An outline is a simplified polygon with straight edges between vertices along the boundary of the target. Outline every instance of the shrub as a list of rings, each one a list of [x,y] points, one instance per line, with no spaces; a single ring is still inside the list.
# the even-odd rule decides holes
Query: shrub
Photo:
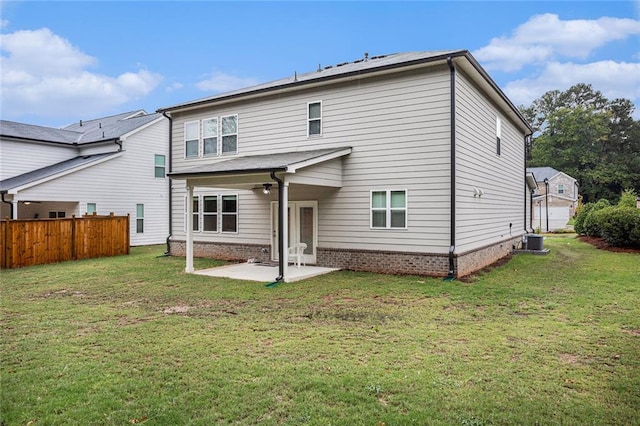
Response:
[[[586,217],[594,206],[594,203],[587,203],[582,205],[577,209],[574,219],[574,228],[576,232],[580,234],[585,234],[583,226]]]
[[[601,235],[609,244],[617,246],[636,246],[640,247],[640,209],[633,207],[607,207],[596,212],[592,213],[594,221],[598,225]]]
[[[581,234],[585,234],[589,236],[601,236],[597,221],[592,219],[594,212],[604,209],[606,207],[610,207],[609,201],[605,199],[602,199],[594,204],[588,203],[582,208],[578,216],[574,225],[574,229]],[[580,223],[578,224],[580,218]]]
[[[636,208],[637,196],[636,192],[632,189],[625,189],[622,193],[619,201],[617,205],[620,207],[631,207]]]

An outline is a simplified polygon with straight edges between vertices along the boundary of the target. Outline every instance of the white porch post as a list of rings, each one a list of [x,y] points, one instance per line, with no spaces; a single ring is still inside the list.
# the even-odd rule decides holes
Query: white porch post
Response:
[[[19,203],[17,199],[16,200],[14,195],[14,200],[12,200],[12,218],[15,219],[19,219],[18,214],[18,207]]]
[[[288,283],[288,243],[289,239],[288,235],[289,231],[288,226],[288,191],[289,183],[285,181],[285,177],[283,176],[283,184],[282,199],[279,201],[285,206],[281,209],[283,222],[281,233],[281,237],[284,241],[282,253],[279,253],[282,257],[281,261],[283,262],[283,281]]]
[[[194,272],[193,259],[193,198],[194,188],[188,182],[186,188],[187,192],[186,213],[186,263],[185,272],[190,273]]]

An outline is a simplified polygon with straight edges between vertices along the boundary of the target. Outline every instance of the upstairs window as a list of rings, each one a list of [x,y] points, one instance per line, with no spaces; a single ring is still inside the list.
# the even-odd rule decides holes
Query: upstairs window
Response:
[[[499,157],[501,154],[501,119],[498,117],[496,117],[496,153]]]
[[[222,154],[233,153],[237,153],[238,125],[238,115],[233,115],[231,116],[225,116],[221,117],[221,127],[222,141],[221,152]]]
[[[200,125],[199,121],[194,121],[185,123],[184,131],[185,137],[185,157],[190,158],[199,157],[199,145],[200,133],[199,131]]]
[[[203,130],[203,155],[205,156],[218,155],[218,118],[213,118],[211,119],[203,120],[202,124]]]
[[[388,190],[384,191],[371,191],[371,221],[370,226],[374,229],[407,229],[407,195],[405,190]]]
[[[164,178],[165,176],[165,163],[166,159],[164,155],[160,155],[156,154],[155,157],[155,177],[158,178]]]
[[[559,184],[557,187],[557,193],[559,194],[563,194],[565,193],[564,186],[563,184]]]
[[[308,136],[317,136],[322,134],[322,124],[321,126],[322,118],[322,102],[314,102],[312,103],[308,103]]]

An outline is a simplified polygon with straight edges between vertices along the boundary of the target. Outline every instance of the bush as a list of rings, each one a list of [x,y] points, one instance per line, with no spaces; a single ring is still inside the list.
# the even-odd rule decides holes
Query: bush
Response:
[[[608,200],[602,199],[594,204],[588,203],[583,207],[576,218],[574,228],[578,233],[590,236],[601,236],[599,227],[597,221],[592,219],[593,214],[598,211],[611,206]]]
[[[637,195],[635,191],[631,189],[625,189],[622,193],[619,201],[617,205],[620,207],[631,207],[636,208],[637,199]]]
[[[640,247],[640,210],[635,207],[607,207],[596,212],[592,213],[594,221],[597,223],[601,235],[609,244],[617,246],[635,246]]]

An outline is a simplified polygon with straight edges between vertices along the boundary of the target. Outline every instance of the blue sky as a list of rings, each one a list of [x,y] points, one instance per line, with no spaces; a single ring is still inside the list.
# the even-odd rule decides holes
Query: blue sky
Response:
[[[449,49],[468,49],[516,105],[526,105],[550,89],[563,90],[578,82],[590,83],[609,98],[626,97],[640,108],[640,1],[502,1],[324,2],[98,1],[41,2],[0,0],[1,20],[1,119],[58,127],[74,122],[141,108],[153,113],[156,109],[234,89],[315,70],[319,64],[323,66],[359,59],[367,52],[372,56],[397,52]]]

